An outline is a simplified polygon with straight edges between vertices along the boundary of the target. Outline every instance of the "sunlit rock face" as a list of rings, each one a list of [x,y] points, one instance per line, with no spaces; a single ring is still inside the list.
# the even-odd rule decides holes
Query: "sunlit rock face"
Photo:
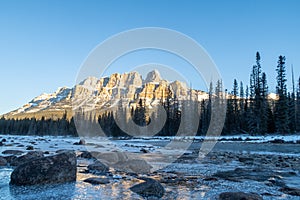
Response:
[[[187,92],[188,90],[185,84],[179,81],[175,81],[170,84],[170,89],[174,96],[179,97],[184,96],[182,97],[186,97],[188,94]]]
[[[82,81],[71,89],[66,87],[59,88],[57,91],[51,94],[43,94],[35,98],[27,104],[20,108],[5,115],[8,118],[27,118],[43,116],[47,118],[52,118],[56,116],[61,117],[65,112],[72,113],[72,110],[83,110],[88,111],[115,108],[120,105],[135,108],[141,99],[146,106],[154,106],[162,101],[169,99],[186,100],[191,99],[199,101],[208,97],[205,92],[189,89],[186,84],[179,81],[170,82],[162,79],[158,71],[154,70],[148,73],[145,79],[137,72],[132,72],[121,74],[115,73],[107,77],[98,78],[94,77],[89,77]],[[37,113],[43,113],[38,116]]]
[[[158,71],[156,70],[154,70],[148,73],[146,79],[145,78],[145,83],[149,83],[151,82],[158,83],[162,80],[160,75]]]

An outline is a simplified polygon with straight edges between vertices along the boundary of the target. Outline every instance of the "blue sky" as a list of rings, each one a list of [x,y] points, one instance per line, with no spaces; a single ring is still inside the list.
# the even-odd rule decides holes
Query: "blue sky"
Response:
[[[270,91],[275,91],[275,70],[277,59],[280,54],[285,55],[287,59],[288,75],[290,81],[290,65],[293,64],[296,77],[300,76],[300,1],[294,0],[285,0],[211,1],[185,1],[147,0],[115,1],[43,0],[32,1],[0,0],[0,83],[1,87],[0,106],[0,113],[4,113],[23,105],[34,97],[44,92],[51,93],[61,86],[73,86],[80,66],[91,50],[102,41],[115,34],[130,29],[144,27],[162,27],[176,30],[185,34],[194,39],[205,48],[219,68],[227,88],[231,90],[234,77],[248,85],[250,70],[255,61],[255,51],[260,51],[262,59],[262,66],[267,75]],[[154,52],[137,55],[141,62],[132,61],[132,65],[142,62],[163,62]],[[127,59],[126,63],[118,62],[119,65],[129,66],[131,61]],[[178,63],[169,62],[179,67]],[[120,71],[127,69],[123,67]]]

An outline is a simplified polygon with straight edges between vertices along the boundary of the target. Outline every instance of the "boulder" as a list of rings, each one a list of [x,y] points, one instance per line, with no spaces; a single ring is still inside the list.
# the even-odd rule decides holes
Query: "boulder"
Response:
[[[85,145],[86,143],[87,142],[83,139],[79,139],[81,140],[79,142],[75,142],[74,145]]]
[[[90,159],[94,158],[91,152],[87,151],[84,151],[78,156],[82,158]]]
[[[281,179],[279,178],[288,175],[284,173],[267,169],[259,168],[247,169],[249,168],[236,168],[235,170],[223,171],[219,171],[212,176],[214,177],[221,178],[226,180],[239,182],[245,180],[252,180],[260,182],[265,182],[270,180],[274,178],[277,179]]]
[[[279,190],[280,191],[286,194],[294,196],[300,196],[300,189],[296,188],[284,187]]]
[[[54,152],[58,154],[59,154],[70,150],[66,149],[60,149]]]
[[[2,156],[0,156],[0,166],[6,166],[7,164],[7,160]]]
[[[114,168],[120,171],[126,172],[129,173],[145,174],[150,173],[152,166],[145,161],[146,160],[135,159],[131,159],[126,161],[121,161],[113,165]]]
[[[273,139],[275,140],[271,140],[270,143],[281,144],[285,143],[286,142],[282,139]]]
[[[96,159],[100,160],[104,163],[108,165],[114,164],[119,162],[123,162],[128,160],[128,155],[126,153],[122,152],[107,152],[103,153],[97,152],[91,152],[91,153]]]
[[[263,198],[257,194],[253,193],[236,192],[224,192],[219,195],[219,200],[263,200]]]
[[[143,178],[143,177],[139,179],[146,181],[145,182],[138,184],[130,188],[130,190],[140,195],[145,198],[154,197],[160,198],[164,196],[165,191],[164,187],[157,181],[153,179],[149,178]]]
[[[1,153],[3,154],[7,154],[16,155],[20,155],[24,153],[23,151],[17,150],[6,150]]]
[[[140,151],[140,152],[145,153],[149,153],[149,150],[142,148]]]
[[[11,164],[13,160],[17,158],[18,157],[14,155],[11,155],[7,156],[2,156],[6,159],[7,163]]]
[[[254,161],[254,158],[250,157],[240,157],[238,158],[239,162],[250,163]]]
[[[31,151],[24,155],[16,158],[11,161],[10,164],[12,166],[18,166],[24,163],[35,159],[44,157],[43,152],[41,151]]]
[[[28,145],[26,149],[27,150],[34,150],[34,147],[30,145]]]
[[[89,172],[104,173],[108,172],[109,171],[109,167],[101,162],[102,161],[96,161],[95,163],[88,165],[88,168]]]
[[[62,183],[67,182],[76,181],[76,164],[77,166],[76,156],[75,152],[67,151],[56,155],[40,158],[34,159],[22,164],[15,168],[11,175],[11,179],[10,184],[15,185],[32,185],[41,184]]]
[[[106,184],[110,183],[109,179],[105,178],[92,177],[87,179],[86,179],[83,181],[89,183],[94,184]]]

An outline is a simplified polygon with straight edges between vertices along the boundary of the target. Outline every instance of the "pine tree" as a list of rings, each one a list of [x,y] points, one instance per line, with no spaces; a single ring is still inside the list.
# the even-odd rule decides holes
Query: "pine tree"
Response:
[[[240,85],[240,91],[239,108],[239,122],[240,132],[246,132],[247,130],[247,123],[246,118],[247,118],[246,114],[247,100],[248,96],[247,98],[248,93],[245,97],[244,90],[243,82],[241,80]],[[245,88],[247,88],[246,91],[247,92],[248,86]]]
[[[288,125],[289,121],[288,114],[288,106],[287,91],[287,87],[286,83],[287,81],[286,76],[285,61],[285,57],[280,55],[279,58],[277,67],[276,72],[277,70],[277,81],[276,92],[279,98],[275,106],[275,119],[276,125],[275,123],[276,128],[276,132],[283,134],[289,133],[289,129]]]
[[[225,90],[227,102],[226,117],[224,127],[224,134],[228,134],[236,131],[233,129],[235,128],[234,117],[234,109],[232,96],[231,94],[227,92],[227,89]]]
[[[260,102],[260,123],[260,133],[264,134],[268,132],[268,113],[269,109],[268,100],[268,89],[266,75],[263,71],[262,75],[261,80],[262,89],[261,87]]]
[[[267,132],[266,115],[267,117],[267,99],[266,101],[267,92],[266,75],[261,70],[261,66],[260,62],[261,58],[259,52],[257,52],[256,55],[256,64],[253,66],[251,75],[250,76],[250,94],[249,105],[248,124],[248,128],[251,134],[263,134]]]
[[[297,108],[296,107],[296,98],[295,85],[294,78],[293,65],[292,67],[292,93],[289,93],[288,104],[289,109],[288,113],[289,117],[289,126],[290,132],[294,133],[296,130],[296,117],[297,119],[296,112]]]
[[[293,92],[292,93],[288,92],[288,116],[289,116],[288,120],[288,124],[290,132],[293,133],[295,132],[296,126],[295,128],[296,122],[295,120],[296,118],[295,100],[295,96]]]
[[[232,93],[233,97],[233,119],[234,127],[234,131],[239,132],[240,130],[239,123],[240,125],[239,118],[239,113],[238,96],[238,84],[236,79],[234,79],[233,89]]]
[[[300,77],[299,77],[297,90],[296,99],[296,131],[299,132],[300,132]]]

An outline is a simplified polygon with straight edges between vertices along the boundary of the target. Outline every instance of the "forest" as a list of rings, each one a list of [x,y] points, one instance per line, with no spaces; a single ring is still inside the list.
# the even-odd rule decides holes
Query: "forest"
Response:
[[[221,81],[218,81],[215,86],[211,82],[208,93],[210,97],[197,102],[190,100],[184,101],[180,101],[176,98],[169,98],[160,101],[160,105],[166,110],[166,121],[163,127],[156,135],[159,136],[175,136],[180,128],[180,124],[185,123],[188,128],[189,118],[182,119],[182,114],[184,110],[191,110],[199,115],[199,119],[196,124],[194,132],[198,135],[206,135],[209,129],[212,117],[217,109],[213,109],[214,102],[219,99],[217,105],[226,113],[224,124],[221,128],[222,135],[247,134],[254,135],[277,134],[295,134],[300,132],[300,76],[296,82],[292,73],[292,90],[288,91],[287,87],[286,60],[285,56],[279,56],[276,68],[276,98],[269,98],[269,91],[266,74],[263,70],[261,64],[261,56],[257,51],[255,64],[251,69],[249,85],[245,85],[241,82],[234,80],[232,89],[223,91]],[[121,130],[117,124],[115,119],[117,116],[115,110],[108,110],[101,112],[85,112],[83,110],[75,112],[73,117],[67,119],[67,113],[60,119],[53,120],[43,117],[40,119],[31,118],[19,119],[7,119],[3,117],[0,120],[0,134],[35,135],[66,135],[77,136],[79,132],[84,132],[89,136],[103,135],[115,137],[132,135]],[[157,117],[145,104],[143,99],[139,99],[136,108],[124,108],[120,105],[119,112],[125,112],[138,126],[146,126]],[[145,133],[139,133],[141,136]],[[101,134],[99,131],[101,126]]]

